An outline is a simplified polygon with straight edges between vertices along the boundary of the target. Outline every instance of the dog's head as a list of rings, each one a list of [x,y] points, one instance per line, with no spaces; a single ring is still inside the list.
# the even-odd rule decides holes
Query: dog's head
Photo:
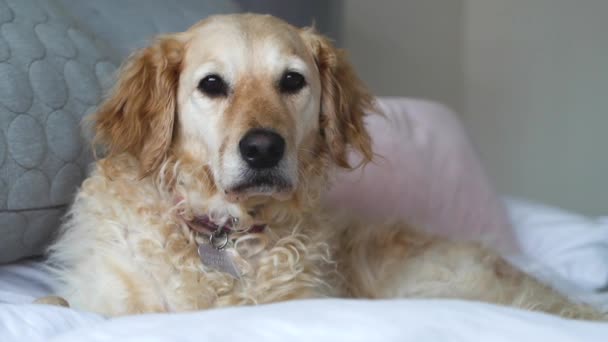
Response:
[[[312,29],[299,29],[271,16],[245,14],[210,17],[183,33],[161,36],[149,46],[135,53],[122,68],[117,85],[95,117],[95,126],[98,140],[105,144],[110,156],[127,152],[139,159],[140,175],[147,176],[157,174],[165,161],[171,159],[198,165],[204,169],[216,191],[231,202],[241,202],[253,197],[280,200],[290,199],[312,179],[323,177],[330,165],[348,167],[347,152],[351,148],[359,152],[367,162],[372,155],[369,136],[363,124],[364,111],[372,106],[372,98],[358,79],[343,53]]]

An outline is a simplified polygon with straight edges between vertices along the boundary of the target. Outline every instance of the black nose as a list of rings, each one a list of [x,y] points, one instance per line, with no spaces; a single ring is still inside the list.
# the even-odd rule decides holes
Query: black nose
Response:
[[[285,140],[278,134],[272,131],[264,129],[253,129],[246,133],[246,135],[239,141],[239,149],[242,157],[250,167],[256,169],[271,168],[277,165],[283,156],[285,147]]]

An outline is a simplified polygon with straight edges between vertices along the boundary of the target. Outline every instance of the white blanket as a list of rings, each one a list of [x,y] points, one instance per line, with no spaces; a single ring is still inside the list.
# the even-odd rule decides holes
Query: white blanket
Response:
[[[608,324],[570,321],[546,315],[473,302],[437,300],[350,301],[333,300],[290,302],[265,306],[233,308],[185,314],[174,314],[134,316],[104,321],[90,314],[79,314],[70,310],[58,308],[43,308],[31,306],[9,306],[3,309],[2,320],[9,318],[13,336],[21,334],[19,341],[34,341],[38,338],[51,337],[49,341],[106,341],[110,342],[125,341],[246,341],[250,342],[295,341],[319,342],[354,341],[514,341],[548,341],[557,342],[564,341],[606,342],[608,335]],[[11,341],[10,337],[3,337],[1,341]],[[32,325],[42,324],[32,331]]]
[[[52,283],[37,261],[29,261],[18,264],[0,267],[0,341],[163,341],[325,341],[554,341],[608,341],[608,324],[573,321],[547,315],[481,303],[444,300],[389,300],[385,301],[341,300],[312,300],[180,314],[145,315],[108,319],[95,314],[57,307],[29,304],[35,298],[49,294]],[[513,257],[513,261],[575,297],[584,299],[600,307],[608,308],[608,295],[594,290],[605,287],[608,280],[608,222],[584,218],[555,209],[519,201],[510,201],[509,206],[525,255]]]

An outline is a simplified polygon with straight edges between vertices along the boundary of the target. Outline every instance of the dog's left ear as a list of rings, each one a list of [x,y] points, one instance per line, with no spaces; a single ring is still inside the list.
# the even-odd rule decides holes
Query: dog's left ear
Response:
[[[364,124],[365,113],[374,109],[374,99],[356,74],[353,68],[347,59],[345,51],[335,48],[327,38],[317,33],[312,29],[308,28],[301,31],[301,35],[311,51],[315,60],[320,76],[322,90],[321,98],[320,128],[324,137],[333,161],[339,166],[345,168],[353,168],[348,161],[348,148],[350,147],[361,154],[363,164],[371,161],[373,155],[370,136]]]

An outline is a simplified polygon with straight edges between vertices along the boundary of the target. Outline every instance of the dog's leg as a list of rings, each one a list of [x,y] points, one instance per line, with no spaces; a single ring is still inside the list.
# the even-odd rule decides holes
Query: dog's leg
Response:
[[[343,234],[344,247],[339,252],[340,267],[345,273],[348,294],[355,297],[374,298],[454,298],[483,301],[556,314],[566,317],[582,319],[606,319],[606,316],[587,305],[572,302],[562,295],[528,275],[514,268],[500,257],[475,243],[454,242],[420,233],[410,229],[404,229],[404,225],[389,225],[381,227],[350,229]]]
[[[61,297],[57,296],[46,296],[38,299],[33,302],[36,304],[52,305],[66,307],[70,307],[68,301]]]

